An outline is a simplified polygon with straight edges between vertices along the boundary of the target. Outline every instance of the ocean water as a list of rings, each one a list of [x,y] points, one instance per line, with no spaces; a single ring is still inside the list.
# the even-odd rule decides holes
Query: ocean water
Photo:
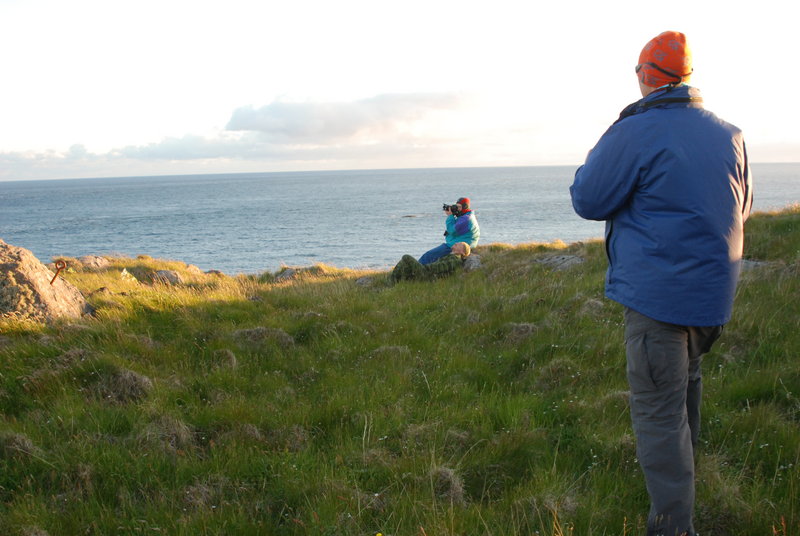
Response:
[[[481,244],[565,241],[569,243],[603,236],[604,223],[581,220],[572,210],[568,191],[576,166],[515,167],[292,172],[0,182],[0,240],[31,250],[43,263],[58,255],[77,257],[88,254],[136,256],[142,254],[194,264],[204,270],[217,269],[229,274],[274,271],[283,266],[306,266],[319,262],[343,268],[389,268],[405,253],[417,256],[443,242],[444,220],[441,203],[454,203],[461,195],[470,197],[481,228]],[[800,164],[753,164],[755,210],[773,210],[800,202]]]

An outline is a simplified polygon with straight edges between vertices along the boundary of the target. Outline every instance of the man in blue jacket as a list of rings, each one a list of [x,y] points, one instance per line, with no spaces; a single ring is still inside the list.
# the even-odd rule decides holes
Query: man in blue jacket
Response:
[[[700,91],[685,84],[692,73],[691,54],[683,33],[666,31],[648,42],[641,53],[636,71],[643,98],[624,109],[617,121],[606,131],[576,173],[570,191],[574,209],[582,218],[606,221],[606,247],[609,264],[605,284],[607,297],[624,305],[626,357],[632,422],[637,442],[637,456],[642,467],[651,502],[647,535],[694,535],[694,457],[699,430],[702,383],[700,367],[701,355],[709,351],[731,315],[743,248],[743,224],[749,214],[752,202],[751,178],[742,131],[703,109]]]
[[[471,209],[469,197],[460,197],[454,206],[444,205],[444,211],[447,216],[446,221],[445,242],[422,255],[418,261],[423,265],[428,265],[451,253],[451,249],[456,243],[465,242],[472,248],[476,248],[480,235],[480,229],[474,213]]]

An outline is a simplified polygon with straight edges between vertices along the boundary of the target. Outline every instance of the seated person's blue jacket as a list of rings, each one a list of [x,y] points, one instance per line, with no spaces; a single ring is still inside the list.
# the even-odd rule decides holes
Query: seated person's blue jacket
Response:
[[[476,218],[472,210],[467,210],[457,217],[453,215],[448,216],[445,223],[447,233],[445,237],[445,242],[449,248],[459,242],[467,242],[472,249],[477,246],[480,235],[480,229]]]

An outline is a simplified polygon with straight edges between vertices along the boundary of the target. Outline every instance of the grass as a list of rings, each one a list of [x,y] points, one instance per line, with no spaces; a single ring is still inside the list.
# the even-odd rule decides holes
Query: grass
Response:
[[[83,269],[72,258],[65,277],[81,289],[98,311],[96,318],[46,325],[15,319],[0,319],[0,524],[10,536],[142,534],[319,535],[628,535],[641,533],[648,502],[629,423],[620,306],[603,298],[604,250],[601,242],[571,244],[488,245],[478,248],[483,268],[429,283],[405,282],[390,287],[386,273],[358,272],[316,265],[283,282],[277,273],[233,277],[198,273],[183,263],[147,258],[116,258],[102,270]],[[746,258],[765,262],[743,274],[732,322],[705,361],[704,421],[698,464],[697,530],[706,535],[800,535],[800,336],[797,331],[800,260],[800,207],[753,216],[747,225]],[[540,261],[554,255],[579,255],[587,260],[563,271]],[[179,271],[183,284],[151,283],[151,274],[162,269]]]

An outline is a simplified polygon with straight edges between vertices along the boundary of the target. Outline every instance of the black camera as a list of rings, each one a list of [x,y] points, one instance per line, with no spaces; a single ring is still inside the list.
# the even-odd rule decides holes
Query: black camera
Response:
[[[443,208],[444,212],[449,210],[453,215],[458,215],[460,214],[460,210],[457,204],[449,205],[451,204],[445,203],[443,204]]]

